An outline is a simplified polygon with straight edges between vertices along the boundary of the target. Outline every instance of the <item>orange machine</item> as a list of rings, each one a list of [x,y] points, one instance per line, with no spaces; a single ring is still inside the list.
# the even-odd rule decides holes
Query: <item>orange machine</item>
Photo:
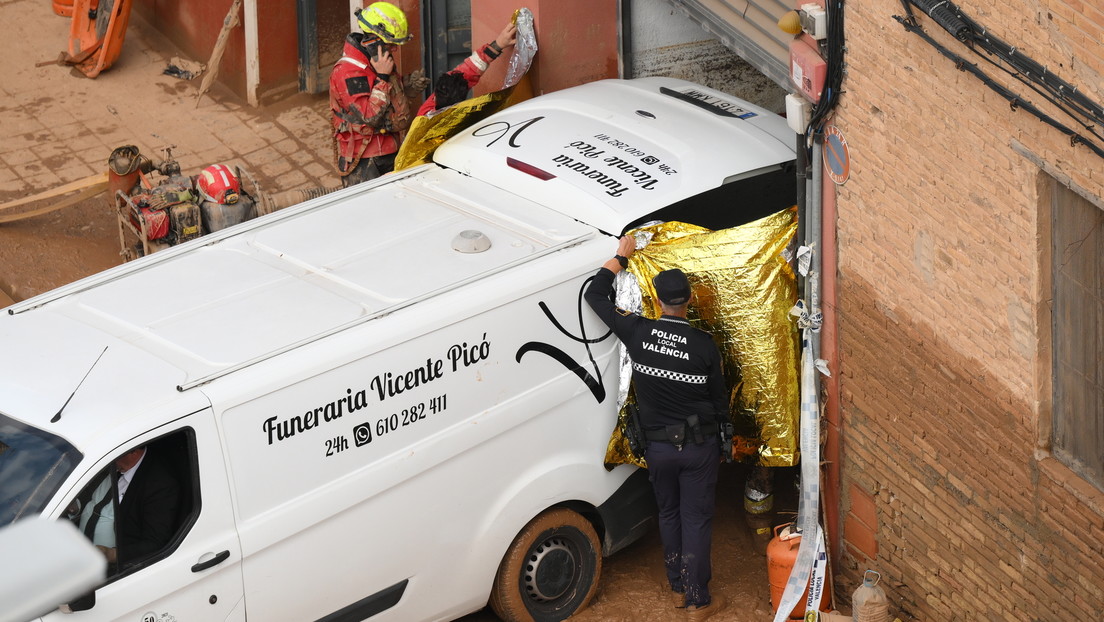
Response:
[[[52,5],[55,14],[65,17],[71,17],[73,12],[73,6],[74,0],[53,0]],[[93,2],[93,8],[95,8],[95,2]]]
[[[130,16],[132,0],[73,0],[68,56],[64,61],[77,66],[88,78],[94,78],[113,64],[120,54]]]

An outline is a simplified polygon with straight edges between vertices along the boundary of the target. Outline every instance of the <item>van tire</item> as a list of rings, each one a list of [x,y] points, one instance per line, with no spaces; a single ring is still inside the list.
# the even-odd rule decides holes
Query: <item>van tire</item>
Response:
[[[602,561],[598,536],[589,521],[574,511],[556,508],[544,512],[528,523],[511,544],[498,569],[489,602],[495,613],[505,622],[552,622],[564,620],[587,606],[597,591]]]

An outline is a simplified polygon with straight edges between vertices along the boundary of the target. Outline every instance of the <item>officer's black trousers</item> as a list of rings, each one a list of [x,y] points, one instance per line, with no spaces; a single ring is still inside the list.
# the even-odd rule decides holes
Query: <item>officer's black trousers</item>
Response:
[[[659,526],[664,552],[664,559],[668,581],[674,592],[686,592],[686,606],[704,606],[711,602],[708,584],[711,578],[711,527],[715,504],[715,490],[718,476],[720,455],[719,440],[714,437],[701,444],[686,444],[680,452],[675,445],[663,442],[650,442],[644,454],[659,510]]]

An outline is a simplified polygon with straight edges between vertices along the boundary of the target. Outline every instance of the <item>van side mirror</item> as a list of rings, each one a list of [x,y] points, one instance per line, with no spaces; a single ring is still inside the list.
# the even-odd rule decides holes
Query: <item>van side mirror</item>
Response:
[[[94,590],[73,600],[69,603],[61,606],[65,609],[68,609],[68,612],[73,612],[89,610],[95,606],[96,600],[95,590]]]
[[[4,551],[6,560],[20,562],[0,564],[0,601],[5,605],[4,619],[24,620],[40,616],[76,595],[102,583],[106,575],[106,559],[69,521],[46,520],[38,518],[27,518],[0,529],[0,550]],[[95,604],[93,594],[90,603]]]

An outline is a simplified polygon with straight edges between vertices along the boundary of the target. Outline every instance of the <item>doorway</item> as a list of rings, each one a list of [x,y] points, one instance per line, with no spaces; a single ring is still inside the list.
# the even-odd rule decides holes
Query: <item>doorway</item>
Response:
[[[432,81],[442,74],[454,68],[472,53],[471,30],[471,0],[429,0],[425,5],[423,11],[423,64],[427,77]]]
[[[324,92],[328,87],[328,79],[331,67],[340,58],[345,39],[349,32],[349,0],[297,0],[299,56],[299,91],[314,94]]]

